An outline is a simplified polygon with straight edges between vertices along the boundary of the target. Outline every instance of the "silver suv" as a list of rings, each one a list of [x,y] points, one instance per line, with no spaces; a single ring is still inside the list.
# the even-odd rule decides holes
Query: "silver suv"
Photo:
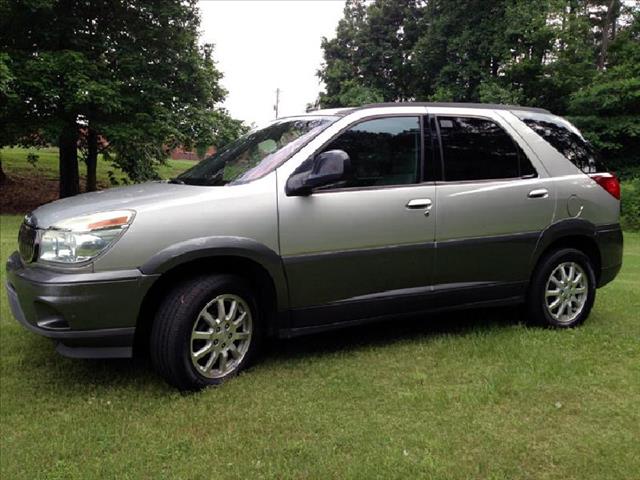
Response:
[[[166,380],[181,389],[195,389],[220,382],[246,367],[254,359],[265,336],[290,337],[412,313],[445,309],[525,303],[530,321],[563,329],[583,323],[593,305],[597,288],[613,280],[622,265],[622,234],[619,225],[619,185],[575,127],[545,110],[502,105],[396,103],[323,111],[281,119],[254,130],[174,179],[92,193],[46,204],[25,217],[19,236],[19,250],[8,260],[8,295],[14,316],[28,329],[57,341],[60,354],[83,358],[130,357],[135,349],[147,347],[154,365]]]

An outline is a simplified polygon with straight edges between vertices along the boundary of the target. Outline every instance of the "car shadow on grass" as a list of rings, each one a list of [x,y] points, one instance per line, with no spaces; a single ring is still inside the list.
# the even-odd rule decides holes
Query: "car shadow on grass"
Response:
[[[361,348],[378,347],[393,348],[395,343],[407,341],[422,341],[444,335],[464,335],[469,333],[494,330],[516,325],[522,321],[519,309],[512,307],[461,310],[452,312],[387,319],[363,325],[288,339],[274,339],[267,341],[261,356],[257,361],[257,369],[248,371],[248,375],[259,373],[260,365],[275,362],[296,362],[312,356],[318,356],[344,351],[354,351]],[[64,358],[55,352],[52,345],[46,354],[41,343],[49,341],[30,335],[25,346],[29,351],[41,351],[46,365],[39,368],[40,372],[50,369],[47,373],[49,388],[57,390],[64,389],[67,395],[75,392],[80,395],[92,390],[136,389],[152,396],[175,392],[153,370],[147,354],[136,355],[133,359],[85,360]]]
[[[517,325],[523,322],[523,315],[518,307],[494,307],[488,308],[469,309],[447,312],[406,316],[402,318],[390,318],[361,325],[287,339],[269,341],[265,353],[266,358],[288,359],[293,360],[306,357],[377,346],[392,346],[397,343],[405,341],[431,339],[443,335],[463,335],[471,332],[486,331]]]

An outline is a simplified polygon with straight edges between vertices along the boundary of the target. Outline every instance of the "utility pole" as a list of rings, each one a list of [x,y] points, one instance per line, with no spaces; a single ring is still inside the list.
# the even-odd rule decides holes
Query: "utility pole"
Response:
[[[273,107],[275,111],[275,117],[276,119],[278,118],[279,102],[280,90],[278,87],[276,90],[276,101],[274,107]]]

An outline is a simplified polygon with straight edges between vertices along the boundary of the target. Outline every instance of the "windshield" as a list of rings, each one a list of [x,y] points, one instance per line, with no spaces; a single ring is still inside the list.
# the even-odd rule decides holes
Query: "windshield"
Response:
[[[246,183],[261,177],[274,170],[305,144],[340,117],[333,116],[307,117],[287,118],[275,121],[263,128],[251,131],[218,151],[213,155],[203,160],[171,181],[177,183],[216,186]]]

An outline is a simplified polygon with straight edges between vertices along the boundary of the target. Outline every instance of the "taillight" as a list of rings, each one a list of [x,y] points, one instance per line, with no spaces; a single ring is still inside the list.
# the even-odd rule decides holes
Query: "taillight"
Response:
[[[620,185],[619,181],[616,176],[612,173],[598,173],[589,175],[590,177],[610,194],[614,197],[619,200],[620,198]]]

